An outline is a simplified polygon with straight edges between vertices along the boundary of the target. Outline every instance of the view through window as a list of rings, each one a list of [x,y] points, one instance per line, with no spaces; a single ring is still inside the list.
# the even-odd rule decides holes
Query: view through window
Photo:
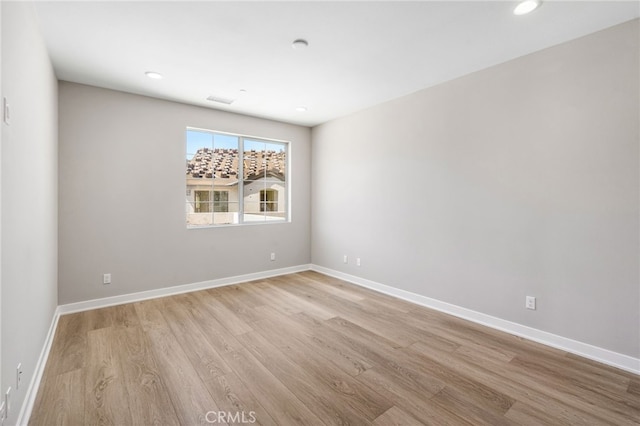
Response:
[[[282,222],[288,220],[287,179],[287,143],[190,128],[186,132],[186,223],[188,227],[265,222]]]

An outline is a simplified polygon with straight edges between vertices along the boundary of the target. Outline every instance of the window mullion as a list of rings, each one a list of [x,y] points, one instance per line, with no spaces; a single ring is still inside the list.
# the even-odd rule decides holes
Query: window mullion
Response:
[[[244,222],[244,138],[239,136],[238,145],[238,209],[238,215],[239,213],[238,223],[241,224]]]
[[[211,184],[211,189],[209,193],[209,205],[211,217],[211,224],[215,223],[215,214],[213,204],[213,196],[215,188],[215,179],[212,175]],[[212,151],[212,156],[214,155],[213,153],[215,149],[214,133],[212,132],[207,132],[210,134],[211,138],[211,144],[210,148]]]

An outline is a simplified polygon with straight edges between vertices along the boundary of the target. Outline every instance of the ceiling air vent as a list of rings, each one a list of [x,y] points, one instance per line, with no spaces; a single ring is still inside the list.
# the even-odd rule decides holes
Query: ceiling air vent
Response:
[[[235,100],[236,99],[227,98],[219,96],[213,95],[207,96],[207,100],[214,102],[216,102],[228,105],[232,104]]]

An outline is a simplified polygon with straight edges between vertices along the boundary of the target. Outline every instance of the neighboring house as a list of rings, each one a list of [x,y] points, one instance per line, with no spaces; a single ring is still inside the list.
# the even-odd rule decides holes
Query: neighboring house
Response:
[[[239,181],[240,167],[237,149],[217,149],[201,148],[186,164],[186,209],[187,225],[196,226],[216,224],[239,223]],[[285,181],[286,153],[273,151],[257,151],[253,150],[244,152],[244,163],[242,164],[244,209],[243,221],[285,220],[286,215],[286,185]]]

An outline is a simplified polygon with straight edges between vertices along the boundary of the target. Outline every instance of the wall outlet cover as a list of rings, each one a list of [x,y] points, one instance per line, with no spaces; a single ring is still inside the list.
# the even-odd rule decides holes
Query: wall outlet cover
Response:
[[[534,310],[536,309],[536,298],[531,296],[526,296],[525,306],[527,309]]]

